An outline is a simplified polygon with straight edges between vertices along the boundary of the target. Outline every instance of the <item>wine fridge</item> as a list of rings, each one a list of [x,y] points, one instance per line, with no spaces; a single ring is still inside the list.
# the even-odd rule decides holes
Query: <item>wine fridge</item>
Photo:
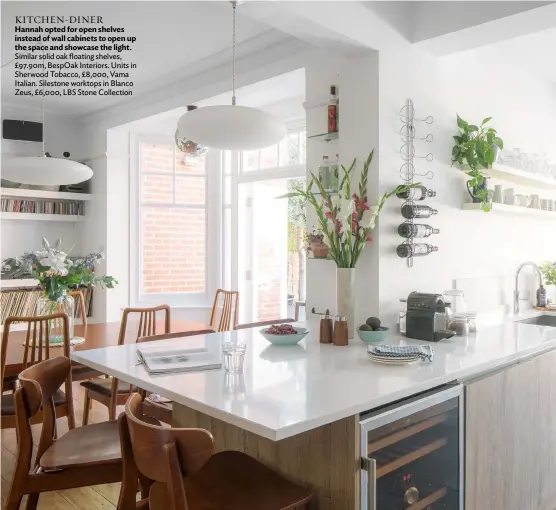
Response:
[[[463,510],[463,393],[461,385],[449,385],[365,414],[361,414],[361,510]]]

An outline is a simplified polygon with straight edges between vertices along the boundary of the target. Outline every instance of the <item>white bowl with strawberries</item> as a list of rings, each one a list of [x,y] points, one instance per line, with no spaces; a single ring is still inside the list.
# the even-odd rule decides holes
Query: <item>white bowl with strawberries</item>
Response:
[[[305,328],[297,326],[293,326],[290,324],[277,324],[261,330],[260,332],[265,339],[274,345],[280,345],[284,346],[297,344],[308,334],[309,330]]]

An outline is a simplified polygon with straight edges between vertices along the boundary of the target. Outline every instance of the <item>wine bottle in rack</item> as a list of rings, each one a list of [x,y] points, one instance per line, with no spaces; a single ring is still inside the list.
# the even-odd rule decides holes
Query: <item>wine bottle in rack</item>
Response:
[[[423,243],[417,243],[413,244],[402,244],[398,246],[396,250],[397,254],[400,258],[409,258],[414,257],[425,256],[430,253],[438,251],[438,247],[429,244]]]
[[[407,219],[420,218],[427,218],[438,213],[438,210],[437,210],[425,205],[404,204],[401,209],[402,216]]]
[[[414,187],[397,193],[395,194],[398,198],[407,200],[409,199],[419,201],[426,199],[424,198],[432,197],[436,196],[436,192],[422,185],[418,185]]]
[[[432,228],[430,225],[423,224],[401,223],[398,228],[398,233],[401,237],[408,238],[421,238],[428,237],[433,234],[439,234],[439,229]]]

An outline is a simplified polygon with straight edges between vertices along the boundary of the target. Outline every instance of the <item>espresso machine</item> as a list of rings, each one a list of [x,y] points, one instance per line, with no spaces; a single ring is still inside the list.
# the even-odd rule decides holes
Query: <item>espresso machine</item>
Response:
[[[407,299],[406,328],[406,336],[409,338],[434,342],[454,336],[455,332],[447,330],[448,306],[441,294],[411,292]]]

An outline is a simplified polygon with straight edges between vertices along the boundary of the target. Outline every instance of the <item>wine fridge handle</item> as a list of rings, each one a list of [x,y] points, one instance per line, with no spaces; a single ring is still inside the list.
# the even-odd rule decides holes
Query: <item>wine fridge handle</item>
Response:
[[[367,510],[376,510],[376,460],[372,458],[368,457],[362,457],[362,468],[367,471]]]

